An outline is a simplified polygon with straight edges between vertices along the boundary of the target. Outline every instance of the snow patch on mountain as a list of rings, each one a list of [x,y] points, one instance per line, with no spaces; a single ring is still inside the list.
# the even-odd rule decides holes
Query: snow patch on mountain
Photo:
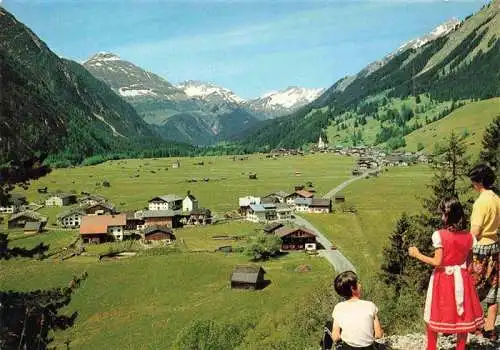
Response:
[[[204,100],[211,98],[219,98],[225,101],[233,103],[238,104],[245,102],[245,100],[237,95],[232,91],[226,88],[221,87],[213,84],[190,80],[179,84],[176,87],[182,90],[190,97],[198,98]]]
[[[398,49],[393,55],[400,53],[409,49],[416,49],[421,47],[430,42],[439,38],[446,35],[457,28],[458,24],[459,26],[461,22],[458,18],[453,18],[438,26],[429,33],[423,36],[409,41],[401,45]]]
[[[267,100],[267,105],[272,106],[278,106],[286,108],[293,108],[298,105],[303,105],[313,101],[320,96],[324,89],[310,89],[298,87],[290,87],[281,91],[268,93],[264,94],[262,98]]]
[[[147,95],[152,96],[157,96],[157,94],[150,89],[136,89],[125,87],[120,87],[118,93],[122,96],[126,97],[147,96]]]

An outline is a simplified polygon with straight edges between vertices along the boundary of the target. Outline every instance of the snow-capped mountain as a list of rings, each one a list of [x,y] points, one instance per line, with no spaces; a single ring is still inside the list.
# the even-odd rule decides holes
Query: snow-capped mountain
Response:
[[[438,26],[433,30],[429,33],[423,36],[409,41],[400,46],[392,56],[399,53],[403,52],[409,49],[416,49],[426,44],[431,41],[435,40],[441,37],[446,35],[457,28],[460,25],[461,21],[456,18],[452,18]]]
[[[245,102],[245,100],[237,95],[232,91],[226,88],[215,85],[211,83],[207,83],[193,80],[189,80],[181,83],[176,86],[178,88],[184,91],[187,95],[191,97],[196,98],[207,101],[218,102],[226,102],[238,104]]]
[[[369,64],[356,75],[352,76],[347,76],[335,86],[338,91],[343,91],[351,82],[360,77],[365,77],[384,66],[387,62],[396,56],[410,49],[417,49],[432,41],[444,36],[457,29],[462,22],[454,17],[438,26],[435,29],[421,37],[403,43],[398,49],[379,60],[373,62]]]
[[[129,62],[123,60],[118,56],[112,53],[104,52],[100,52],[83,63],[84,67],[94,75],[108,84],[121,96],[126,98],[145,97],[160,97],[166,99],[180,101],[190,99],[182,90],[177,88],[164,79]]]
[[[271,117],[275,117],[288,114],[318,98],[326,89],[311,89],[299,87],[289,87],[279,91],[273,91],[265,94],[259,98],[250,100],[246,103],[247,108],[256,112],[265,114]]]
[[[246,100],[237,95],[232,90],[209,83],[191,80],[176,85],[176,87],[182,90],[189,96],[211,104],[218,104],[219,106],[228,105],[236,105],[246,109],[263,119],[286,115],[294,111],[298,108],[306,104],[311,102],[321,95],[324,89],[310,89],[299,87],[291,87],[278,91],[271,91],[258,98]]]
[[[194,82],[185,83],[180,87],[176,87],[166,80],[131,63],[123,60],[117,55],[105,52],[100,52],[83,63],[84,67],[96,77],[109,85],[115,92],[132,105],[143,119],[148,123],[154,125],[158,133],[166,139],[197,144],[210,144],[233,137],[258,123],[258,119],[249,111],[242,106],[242,100],[227,89],[221,88],[214,85]]]

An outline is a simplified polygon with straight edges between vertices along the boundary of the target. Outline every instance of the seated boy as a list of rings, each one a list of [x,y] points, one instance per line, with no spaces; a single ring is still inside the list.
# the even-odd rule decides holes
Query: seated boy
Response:
[[[341,349],[345,350],[354,349],[374,349],[374,339],[383,337],[383,332],[377,315],[378,309],[373,302],[360,299],[361,295],[361,285],[358,281],[357,275],[351,271],[347,271],[338,275],[334,281],[334,290],[346,300],[341,302],[335,306],[332,314],[333,318],[333,328],[332,332],[334,341],[338,342],[342,341],[342,345]]]

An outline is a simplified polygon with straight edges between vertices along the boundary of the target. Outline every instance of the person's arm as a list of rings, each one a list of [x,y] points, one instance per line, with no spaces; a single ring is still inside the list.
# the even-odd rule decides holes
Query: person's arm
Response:
[[[484,213],[485,207],[484,209],[481,203],[481,202],[476,201],[476,203],[474,203],[470,221],[470,226],[471,224],[470,230],[471,234],[479,241],[481,238],[482,229],[484,217]]]
[[[433,257],[429,257],[423,254],[415,247],[410,247],[409,250],[409,255],[427,264],[434,266],[440,266],[442,261],[442,248],[439,248],[435,249]]]
[[[334,320],[333,325],[332,333],[332,337],[334,342],[338,342],[341,341],[341,329],[337,321]]]
[[[384,336],[382,328],[377,314],[375,314],[374,323],[374,335],[376,339],[382,338]]]

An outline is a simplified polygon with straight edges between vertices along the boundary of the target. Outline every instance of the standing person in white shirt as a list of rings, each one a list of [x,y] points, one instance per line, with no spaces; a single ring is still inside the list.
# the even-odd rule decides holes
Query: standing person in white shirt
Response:
[[[383,337],[383,332],[377,315],[378,309],[373,302],[360,299],[361,297],[361,285],[358,281],[357,274],[349,270],[338,275],[334,281],[334,290],[346,300],[335,305],[332,315],[333,319],[333,328],[332,333],[334,342],[342,342],[342,350],[360,349],[369,350],[374,349],[374,339]]]

